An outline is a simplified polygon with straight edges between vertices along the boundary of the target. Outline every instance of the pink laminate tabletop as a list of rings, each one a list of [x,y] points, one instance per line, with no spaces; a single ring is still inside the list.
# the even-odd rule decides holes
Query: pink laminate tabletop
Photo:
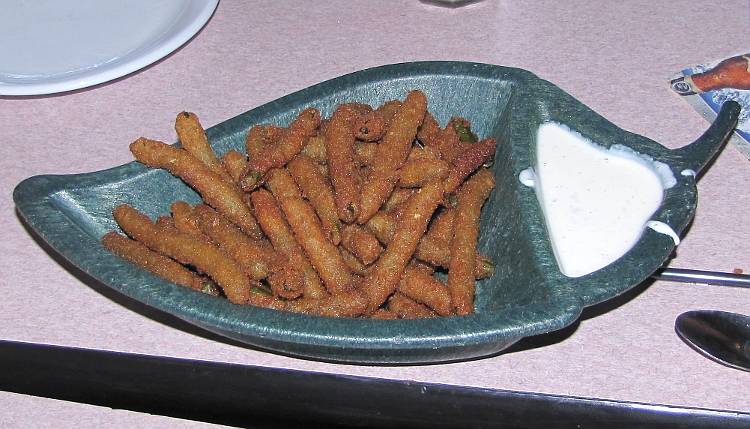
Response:
[[[427,366],[376,367],[332,364],[287,357],[236,345],[161,318],[124,307],[66,271],[29,235],[16,214],[11,196],[14,187],[28,176],[96,171],[132,161],[127,144],[140,136],[174,142],[173,120],[178,111],[194,110],[207,127],[291,92],[346,73],[378,65],[417,60],[465,60],[524,68],[554,83],[619,126],[674,148],[690,143],[708,127],[707,122],[667,87],[668,78],[684,67],[748,50],[750,11],[747,0],[731,0],[710,7],[688,0],[659,2],[645,0],[601,1],[485,1],[452,10],[412,0],[380,2],[335,0],[320,2],[222,0],[210,22],[191,42],[158,63],[129,76],[96,87],[58,95],[0,99],[0,253],[5,274],[0,277],[0,339],[13,340],[343,374],[750,412],[750,373],[729,369],[703,358],[682,343],[674,333],[674,319],[683,311],[704,308],[750,313],[750,290],[657,281],[584,313],[580,322],[534,347],[479,360]],[[671,263],[674,267],[727,271],[740,268],[750,272],[750,163],[730,144],[698,183],[700,198],[696,217]],[[0,419],[5,427],[49,426],[60,427],[101,426],[202,427],[202,423],[0,392]]]

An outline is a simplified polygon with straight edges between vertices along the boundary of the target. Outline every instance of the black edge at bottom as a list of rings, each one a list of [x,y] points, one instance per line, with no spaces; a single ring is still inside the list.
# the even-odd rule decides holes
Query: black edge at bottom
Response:
[[[368,378],[114,352],[8,341],[0,341],[0,389],[18,393],[175,417],[243,427],[293,427],[295,423],[306,422],[305,427],[422,427],[575,428],[750,428],[750,414],[746,413],[575,397]]]

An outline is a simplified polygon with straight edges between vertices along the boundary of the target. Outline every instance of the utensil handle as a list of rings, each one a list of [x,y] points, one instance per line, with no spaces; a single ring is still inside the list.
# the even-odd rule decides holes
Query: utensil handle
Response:
[[[680,170],[691,169],[698,175],[707,164],[711,161],[728,139],[735,129],[741,110],[740,104],[733,100],[729,100],[724,102],[716,118],[709,128],[694,142],[674,151],[680,165]]]
[[[690,269],[670,268],[665,268],[656,272],[652,277],[659,280],[690,283],[699,283],[713,285],[750,288],[750,275],[720,272],[695,270]]]

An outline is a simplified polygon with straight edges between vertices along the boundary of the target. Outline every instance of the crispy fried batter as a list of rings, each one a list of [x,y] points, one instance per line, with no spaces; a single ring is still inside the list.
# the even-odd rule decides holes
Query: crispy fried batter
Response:
[[[389,298],[387,306],[388,310],[395,314],[402,319],[409,319],[430,318],[435,317],[438,315],[426,306],[413,300],[402,293],[396,292]]]
[[[272,248],[266,243],[251,239],[222,215],[207,205],[199,204],[194,209],[197,225],[204,234],[209,237],[211,241],[236,261],[249,278],[256,280],[261,280],[267,277],[271,270],[271,266],[276,256]]]
[[[357,115],[352,126],[356,139],[367,142],[374,142],[380,139],[385,134],[386,128],[386,124],[385,119],[381,113],[376,111],[372,111],[366,113]]]
[[[182,147],[188,152],[207,166],[212,171],[228,182],[232,182],[231,178],[218,159],[212,148],[209,144],[206,134],[196,115],[190,112],[182,112],[176,116],[175,128]]]
[[[441,179],[447,176],[449,169],[449,163],[438,159],[420,158],[405,163],[399,171],[399,185],[406,188],[419,187],[432,180],[437,179]]]
[[[454,308],[458,315],[465,315],[473,312],[475,285],[474,267],[477,254],[476,248],[478,239],[480,212],[482,206],[495,185],[493,173],[486,169],[481,169],[464,184],[459,191],[451,245],[451,258],[448,275],[448,287]]]
[[[343,247],[353,254],[359,261],[365,265],[370,265],[379,257],[383,250],[377,238],[372,234],[361,227],[354,225],[346,225],[342,232],[341,243]]]
[[[391,193],[398,179],[398,169],[402,166],[406,159],[418,128],[422,122],[427,108],[427,98],[421,91],[411,91],[407,96],[400,109],[396,112],[391,125],[376,151],[376,161],[372,171],[362,187],[361,206],[357,220],[358,224],[363,224],[375,214]]]
[[[447,316],[453,314],[450,295],[446,286],[428,272],[421,269],[407,268],[403,275],[399,284],[398,291],[412,299],[420,303],[425,305],[441,316]]]
[[[204,201],[225,215],[247,234],[254,238],[261,238],[260,229],[248,206],[244,202],[240,193],[233,185],[226,181],[184,150],[157,141],[140,138],[130,145],[130,150],[138,161],[152,168],[162,168],[167,170],[172,174],[180,178],[193,188],[202,196]]]
[[[103,236],[101,241],[104,247],[113,253],[133,264],[157,276],[173,283],[216,296],[218,292],[211,282],[183,266],[170,258],[151,250],[141,243],[111,231]]]
[[[455,191],[466,178],[477,169],[487,162],[494,156],[496,144],[495,139],[490,138],[470,145],[467,150],[462,153],[454,160],[445,184],[447,194]]]
[[[337,249],[327,238],[311,206],[303,198],[281,198],[280,203],[282,210],[294,233],[294,237],[303,249],[323,281],[328,291],[333,294],[339,294],[351,290],[353,281],[352,275]]]
[[[406,267],[417,247],[420,239],[426,231],[430,218],[442,199],[443,193],[443,185],[441,181],[432,181],[422,188],[407,202],[407,207],[398,223],[393,239],[381,256],[375,263],[372,269],[363,282],[362,289],[368,297],[368,306],[367,313],[371,314],[394,292]]]
[[[276,251],[286,256],[291,265],[299,268],[303,275],[304,286],[303,297],[317,299],[327,295],[320,278],[294,237],[292,231],[284,218],[275,198],[267,191],[263,189],[258,189],[250,195],[258,220],[264,232],[268,237]]]
[[[210,239],[198,228],[197,218],[194,213],[193,207],[185,201],[175,201],[171,206],[172,216],[175,226],[179,231],[190,234],[206,241]]]
[[[235,150],[230,150],[221,157],[220,161],[231,178],[232,183],[238,183],[241,177],[241,176],[247,165],[247,161],[246,156]]]
[[[265,124],[252,126],[247,134],[245,148],[246,146],[246,152],[249,158],[252,159],[258,158],[265,148],[276,144],[282,133],[282,129],[273,125]]]
[[[351,123],[354,119],[355,114],[348,108],[338,108],[334,113],[326,130],[325,138],[327,162],[329,169],[329,174],[335,193],[335,200],[338,216],[343,222],[350,223],[355,220],[359,212],[361,188],[357,162],[355,162],[354,145],[355,138],[351,128]]]
[[[123,230],[130,236],[157,252],[174,259],[183,264],[191,265],[210,276],[223,290],[229,300],[237,304],[245,304],[249,302],[250,292],[250,281],[237,264],[217,247],[175,229],[161,227],[152,223],[148,217],[127,205],[119,205],[113,212],[114,218]]]
[[[334,245],[338,245],[341,240],[341,230],[342,226],[337,214],[337,210],[334,198],[334,193],[328,181],[321,173],[318,168],[316,163],[310,158],[304,155],[298,155],[288,164],[287,169],[299,187],[302,191],[302,195],[308,200],[315,210],[321,222],[321,224],[329,239]]]
[[[251,158],[240,182],[242,189],[248,193],[260,185],[269,171],[274,168],[282,167],[301,151],[310,136],[314,135],[315,131],[319,125],[321,120],[319,111],[314,108],[308,108],[301,112],[298,116],[282,134],[277,144],[264,147],[258,156]]]
[[[310,137],[307,143],[303,148],[301,153],[309,157],[319,164],[323,164],[327,163],[326,148],[326,144],[324,135],[320,134],[319,135]]]

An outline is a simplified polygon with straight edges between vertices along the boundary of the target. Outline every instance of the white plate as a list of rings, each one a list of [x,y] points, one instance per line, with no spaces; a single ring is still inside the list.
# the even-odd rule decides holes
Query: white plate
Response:
[[[140,69],[161,59],[185,43],[203,27],[215,10],[219,0],[129,0],[125,1],[103,0],[4,0],[0,17],[0,95],[33,95],[57,93],[87,87],[112,80]]]

